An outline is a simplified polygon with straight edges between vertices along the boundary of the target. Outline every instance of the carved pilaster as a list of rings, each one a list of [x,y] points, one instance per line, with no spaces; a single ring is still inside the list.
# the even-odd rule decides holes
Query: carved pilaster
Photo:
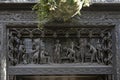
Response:
[[[2,47],[1,44],[1,38],[0,39],[0,53],[2,49],[1,48]],[[1,31],[2,33],[1,26],[0,28],[0,38],[1,36]],[[1,60],[0,62],[0,70],[1,68]],[[0,54],[0,61],[1,59],[1,52]],[[0,80],[1,80],[1,72],[0,74]]]
[[[117,25],[115,29],[116,31],[115,30],[116,34],[116,65],[115,70],[116,68],[116,74],[115,75],[116,79],[114,80],[120,80],[120,24],[118,25]]]
[[[6,47],[5,42],[6,44],[5,39],[6,39],[5,34],[6,36],[5,31],[6,33],[4,25],[0,24],[0,64],[1,62],[0,71],[1,73],[0,78],[1,76],[0,80],[7,80],[7,73],[6,60],[6,50],[5,45]]]

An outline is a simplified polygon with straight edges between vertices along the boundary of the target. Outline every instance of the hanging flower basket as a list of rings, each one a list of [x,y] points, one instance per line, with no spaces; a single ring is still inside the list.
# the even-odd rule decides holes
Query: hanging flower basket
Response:
[[[39,22],[38,27],[41,28],[43,27],[43,23],[44,24],[52,19],[62,19],[64,22],[68,20],[76,15],[80,15],[80,11],[82,8],[83,7],[89,6],[90,1],[88,0],[39,0],[39,1],[35,6],[34,4],[33,10],[37,10],[36,11],[38,18]]]

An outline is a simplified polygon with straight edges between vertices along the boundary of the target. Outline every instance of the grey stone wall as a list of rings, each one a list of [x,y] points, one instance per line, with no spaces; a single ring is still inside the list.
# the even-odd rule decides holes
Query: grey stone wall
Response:
[[[71,23],[67,23],[63,24],[55,23],[53,24],[58,24],[62,26],[63,25],[81,26],[86,26],[103,27],[107,26],[106,27],[112,26],[115,27],[115,38],[116,36],[115,50],[116,50],[114,54],[116,54],[115,57],[115,58],[114,62],[116,63],[113,68],[114,75],[117,80],[120,80],[120,52],[119,54],[120,50],[120,40],[119,42],[120,38],[120,12],[118,11],[113,11],[115,12],[111,11],[107,12],[108,11],[83,11],[81,16],[80,17],[76,17],[75,21]],[[17,27],[32,26],[36,26],[38,22],[36,18],[36,14],[32,11],[24,11],[20,10],[22,11],[1,11],[0,14],[0,24],[1,22],[0,29],[0,49],[1,55],[0,55],[1,60],[1,64],[4,64],[2,63],[6,62],[6,53],[7,55],[6,49],[7,51],[6,46],[7,45],[6,38],[6,27],[13,27],[13,26]],[[1,80],[6,80],[4,74],[8,74],[3,71],[6,70],[7,70],[6,65],[1,65]]]

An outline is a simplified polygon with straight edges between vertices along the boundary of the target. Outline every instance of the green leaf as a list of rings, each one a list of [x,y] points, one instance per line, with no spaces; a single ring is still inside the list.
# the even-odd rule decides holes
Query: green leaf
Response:
[[[74,4],[74,0],[66,0],[69,1],[69,4],[72,5]]]
[[[38,0],[40,1],[35,5],[33,6],[32,10],[35,10],[37,14],[38,18],[38,19],[40,22],[39,21],[38,25],[43,27],[43,26],[42,24],[46,22],[46,21],[43,21],[47,18],[48,19],[47,22],[48,20],[52,19],[61,18],[65,21],[69,20],[70,18],[75,16],[76,15],[81,15],[80,13],[81,7],[88,6],[89,4],[89,0]],[[79,3],[82,1],[83,3],[84,4]]]

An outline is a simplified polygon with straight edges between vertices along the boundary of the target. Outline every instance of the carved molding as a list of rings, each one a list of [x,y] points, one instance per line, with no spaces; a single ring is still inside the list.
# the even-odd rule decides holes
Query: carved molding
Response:
[[[9,13],[4,11],[5,12],[1,12],[0,15],[0,19],[1,17],[0,21],[10,21],[8,22],[15,21],[31,21],[32,19],[32,21],[36,19],[36,16],[34,12],[32,11],[15,11],[11,12],[11,10]]]
[[[101,22],[106,23],[104,22],[108,23],[112,23],[111,22],[115,23],[120,21],[120,17],[119,19],[120,15],[119,16],[120,13],[118,12],[98,12],[100,11],[97,12],[93,11],[95,12],[89,11],[83,11],[81,16],[79,17],[77,17],[78,24],[80,22],[78,21],[87,23],[94,22],[99,22],[97,23]],[[2,11],[4,12],[0,12],[0,21],[3,22],[9,22],[24,21],[37,21],[37,19],[36,14],[32,11],[13,11],[12,13],[12,11],[8,13],[9,12]]]
[[[37,66],[34,66],[30,67],[9,67],[9,69],[8,73],[11,75],[54,75],[54,74],[58,75],[56,74],[61,75],[68,74],[66,75],[73,74],[112,74],[113,72],[113,70],[111,66],[106,66],[108,67],[104,66],[100,66],[98,67],[92,66],[86,67],[88,66],[75,66],[69,67],[71,66],[67,67],[69,66],[65,67],[67,66],[45,66],[41,67]]]

